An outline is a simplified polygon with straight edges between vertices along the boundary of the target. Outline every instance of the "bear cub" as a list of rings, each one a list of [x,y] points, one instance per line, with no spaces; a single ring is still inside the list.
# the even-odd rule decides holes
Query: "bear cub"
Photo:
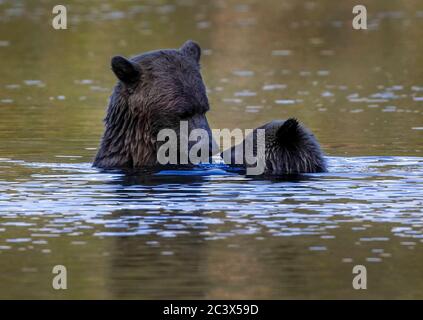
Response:
[[[325,160],[319,144],[313,134],[299,123],[296,119],[292,118],[285,121],[281,120],[274,120],[254,130],[252,134],[253,148],[253,154],[264,166],[264,170],[263,174],[268,175],[298,174],[303,173],[314,173],[327,171]],[[241,158],[243,165],[247,163],[244,152],[245,148],[245,139],[242,148],[233,147],[223,152],[221,155],[224,159],[230,159],[231,164],[236,164],[235,160]],[[265,139],[264,154],[259,153],[257,147],[257,129],[265,129]],[[243,166],[256,166],[256,164],[249,164]]]
[[[188,134],[195,129],[205,129],[209,137],[209,150],[212,150],[213,142],[209,125],[205,114],[209,109],[209,104],[204,84],[200,72],[200,63],[201,50],[198,44],[192,41],[187,41],[181,48],[160,50],[148,52],[129,59],[119,56],[112,57],[111,67],[118,80],[110,99],[105,121],[105,129],[98,152],[94,160],[93,166],[104,168],[136,168],[144,166],[153,166],[158,164],[157,151],[164,142],[158,141],[157,137],[160,129],[172,129],[177,133],[178,145],[181,138],[179,133],[181,121],[186,121],[188,126]],[[195,142],[190,141],[187,149],[189,150]]]

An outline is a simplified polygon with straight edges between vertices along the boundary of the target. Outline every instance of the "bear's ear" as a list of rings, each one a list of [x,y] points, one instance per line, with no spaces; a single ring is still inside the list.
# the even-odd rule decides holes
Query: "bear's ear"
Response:
[[[189,57],[192,57],[195,61],[199,62],[201,55],[201,49],[199,45],[193,41],[191,40],[186,41],[180,49],[180,50],[183,54]]]
[[[300,133],[301,129],[298,121],[294,118],[290,118],[284,122],[278,129],[276,133],[276,139],[280,146],[294,146],[298,142],[300,135]]]
[[[141,70],[139,65],[121,56],[114,56],[111,61],[111,67],[114,73],[118,79],[127,84],[132,84],[136,82],[139,78],[141,74]]]

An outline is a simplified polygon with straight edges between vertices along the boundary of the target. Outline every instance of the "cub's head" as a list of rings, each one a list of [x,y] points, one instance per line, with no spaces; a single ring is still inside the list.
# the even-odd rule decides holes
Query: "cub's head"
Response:
[[[232,164],[236,164],[237,159],[243,159],[244,166],[251,167],[255,167],[262,163],[263,167],[262,173],[270,175],[296,174],[305,173],[322,172],[326,171],[326,166],[324,156],[316,139],[310,131],[298,123],[296,119],[291,118],[287,120],[275,120],[255,129],[242,143],[227,150],[222,153],[223,158],[228,157]],[[247,139],[251,139],[252,143],[252,154],[254,157],[252,163],[246,158]],[[264,143],[258,138],[258,130],[264,130]],[[259,146],[259,142],[263,144]]]
[[[292,174],[305,173],[322,172],[326,171],[326,166],[324,158],[318,142],[313,134],[306,128],[301,125],[296,119],[291,118],[285,121],[281,120],[276,120],[266,124],[260,128],[265,130],[265,172],[271,174]]]

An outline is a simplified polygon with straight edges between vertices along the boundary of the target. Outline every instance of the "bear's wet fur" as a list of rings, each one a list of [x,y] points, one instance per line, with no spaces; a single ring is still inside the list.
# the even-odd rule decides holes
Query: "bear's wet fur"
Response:
[[[112,57],[111,68],[119,81],[115,87],[111,96],[105,120],[105,129],[98,152],[94,160],[93,165],[100,168],[134,168],[158,165],[157,152],[162,142],[157,141],[158,132],[162,129],[172,129],[179,135],[180,121],[187,121],[189,133],[196,128],[206,129],[212,142],[211,133],[205,114],[209,109],[209,104],[204,84],[200,72],[200,65],[201,47],[193,41],[187,41],[180,49],[167,49],[148,52],[129,59],[119,56]]]
[[[327,168],[324,155],[316,138],[308,129],[303,126],[294,117],[287,120],[275,120],[253,130],[253,155],[259,157],[264,157],[264,170],[263,174],[272,175],[311,173],[326,172]],[[264,156],[257,152],[257,129],[265,129],[265,151]],[[231,164],[235,164],[235,157],[237,152],[245,150],[245,140],[242,142],[243,148],[236,149],[236,145],[220,154],[225,160],[225,153],[229,152],[229,157],[231,160]],[[246,164],[245,153],[241,155],[244,164]]]

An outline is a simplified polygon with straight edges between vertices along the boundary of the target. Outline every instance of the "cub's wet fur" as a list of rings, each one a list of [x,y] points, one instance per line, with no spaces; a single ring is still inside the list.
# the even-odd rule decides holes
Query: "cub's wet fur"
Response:
[[[263,174],[272,175],[311,173],[323,172],[327,172],[326,162],[322,151],[317,140],[311,132],[303,126],[293,117],[285,121],[281,120],[275,120],[255,129],[252,134],[253,136],[253,155],[259,157],[264,157],[264,170]],[[231,164],[235,164],[235,160],[237,156],[243,158],[243,164],[247,163],[245,156],[245,139],[242,148],[233,147],[223,152],[221,156],[225,159],[231,158]],[[265,143],[264,154],[257,153],[257,129],[265,129]],[[256,166],[256,164],[248,164],[247,166]],[[229,152],[229,155],[225,154]]]

